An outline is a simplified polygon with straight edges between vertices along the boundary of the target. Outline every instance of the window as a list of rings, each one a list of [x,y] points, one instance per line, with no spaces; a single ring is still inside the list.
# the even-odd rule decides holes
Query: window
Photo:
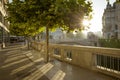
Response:
[[[67,53],[67,58],[72,59],[72,52],[71,51],[67,51],[66,55]]]
[[[118,37],[118,27],[119,26],[115,25],[115,39],[119,38]]]
[[[56,48],[54,50],[54,54],[56,55],[60,55],[60,49]]]
[[[65,51],[65,57],[66,59],[71,61],[72,59],[72,51],[68,49],[63,50]]]
[[[115,26],[115,30],[118,30],[118,26],[116,24]]]

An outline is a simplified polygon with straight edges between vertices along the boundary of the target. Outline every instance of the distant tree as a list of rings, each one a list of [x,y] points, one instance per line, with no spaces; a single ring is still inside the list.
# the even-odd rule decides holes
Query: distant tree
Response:
[[[84,17],[85,16],[89,16],[89,14],[92,10],[91,5],[92,3],[88,1],[84,0],[12,0],[14,1],[8,4],[8,9],[10,16],[9,15],[8,19],[10,22],[10,30],[11,34],[18,35],[20,35],[28,37],[33,36],[37,34],[42,31],[43,31],[43,28],[46,28],[46,32],[47,36],[46,35],[47,41],[46,39],[47,47],[47,56],[48,54],[48,39],[49,39],[48,35],[49,29],[54,29],[58,27],[60,27],[64,30],[69,30],[67,31],[74,30],[76,28],[82,30],[80,29],[84,29],[83,28],[82,24],[81,24]]]
[[[118,39],[99,39],[99,43],[101,47],[114,48],[120,48],[120,40]]]

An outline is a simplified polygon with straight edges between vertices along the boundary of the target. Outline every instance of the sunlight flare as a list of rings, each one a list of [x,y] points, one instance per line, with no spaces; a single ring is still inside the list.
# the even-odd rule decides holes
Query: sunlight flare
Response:
[[[84,27],[85,26],[89,26],[90,25],[90,21],[86,19],[84,19],[82,23]]]
[[[24,80],[38,80],[39,79],[44,75],[50,70],[52,70],[50,69],[54,66],[50,63],[48,63],[46,64],[37,70],[35,72],[31,73],[32,74],[28,76],[23,79]]]
[[[66,74],[64,74],[66,73],[60,70],[56,72],[56,74],[52,77],[53,78],[49,80],[63,80]]]

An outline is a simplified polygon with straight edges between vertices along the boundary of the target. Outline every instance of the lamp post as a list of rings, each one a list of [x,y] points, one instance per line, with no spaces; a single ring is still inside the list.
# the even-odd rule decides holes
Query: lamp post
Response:
[[[1,29],[2,33],[1,37],[2,35],[2,44],[1,48],[5,48],[4,36],[4,29],[2,28],[1,27],[2,31]]]

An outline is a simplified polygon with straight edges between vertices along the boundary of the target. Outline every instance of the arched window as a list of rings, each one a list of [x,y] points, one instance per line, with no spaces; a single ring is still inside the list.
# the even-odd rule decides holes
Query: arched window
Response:
[[[114,36],[116,40],[118,37],[118,25],[115,25],[115,29]]]
[[[118,25],[115,25],[115,30],[118,30]]]

